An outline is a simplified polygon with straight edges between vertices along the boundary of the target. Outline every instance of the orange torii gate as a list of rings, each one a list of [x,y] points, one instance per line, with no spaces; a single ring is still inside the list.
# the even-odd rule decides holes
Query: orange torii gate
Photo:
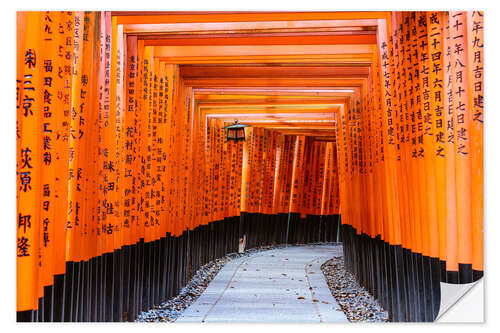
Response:
[[[433,321],[439,310],[439,282],[470,283],[483,276],[483,29],[482,12],[197,13],[23,12],[17,13],[17,253],[17,321],[132,321],[138,313],[175,295],[198,267],[227,253],[237,251],[239,238],[245,237],[247,248],[268,244],[337,241],[340,217],[346,267],[389,311],[391,321]],[[236,118],[250,123],[244,144],[226,141],[223,128]]]

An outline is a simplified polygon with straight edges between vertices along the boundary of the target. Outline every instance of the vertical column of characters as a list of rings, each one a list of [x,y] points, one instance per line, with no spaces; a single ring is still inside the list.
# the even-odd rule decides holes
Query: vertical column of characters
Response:
[[[158,121],[158,146],[157,157],[159,162],[158,169],[158,180],[160,183],[158,197],[158,205],[157,209],[158,211],[160,224],[159,229],[159,233],[160,237],[165,237],[167,229],[166,228],[165,200],[166,188],[166,141],[165,132],[166,134],[167,100],[168,91],[167,84],[166,63],[162,61],[159,61],[159,80],[158,103],[159,112]]]
[[[305,218],[307,213],[309,215],[310,205],[311,192],[310,190],[312,185],[313,171],[314,166],[313,155],[313,143],[310,137],[306,135],[304,146],[304,160],[303,177],[302,188],[299,190],[301,194],[300,205],[300,214],[301,218]]]
[[[94,72],[95,64],[94,60],[95,36],[95,12],[85,12],[84,16],[82,37],[83,57],[82,69],[80,78],[81,82],[80,96],[81,100],[80,108],[79,123],[80,128],[78,134],[83,145],[82,146],[85,156],[82,160],[81,166],[77,171],[76,177],[79,182],[83,197],[81,208],[82,213],[81,216],[82,249],[81,260],[86,261],[90,259],[95,252],[95,241],[93,238],[94,221],[93,208],[95,201],[95,195],[93,195],[93,182],[95,168],[94,161],[94,150],[96,146],[96,137],[94,134],[94,128],[96,112],[94,107],[95,95],[95,76]]]
[[[245,143],[248,139],[248,130],[244,128],[245,134],[245,141],[240,144],[234,145],[235,153],[235,182],[234,180],[235,186],[235,216],[239,216],[241,212],[242,184],[243,159],[243,151]]]
[[[157,163],[155,154],[156,146],[157,124],[157,85],[156,60],[154,56],[154,47],[148,47],[149,51],[148,56],[149,69],[148,80],[148,127],[147,129],[148,137],[147,156],[146,165],[148,181],[147,186],[148,214],[148,227],[149,237],[148,241],[154,241],[156,234],[156,211],[155,207],[156,193],[156,167]]]
[[[81,124],[80,118],[86,118],[85,109],[85,102],[82,97],[83,51],[83,36],[84,12],[76,12],[74,18],[73,59],[70,121],[69,142],[69,158],[68,181],[68,220],[66,226],[67,233],[66,242],[67,261],[71,261],[76,262],[80,261],[82,232],[81,228],[82,216],[82,208],[84,197],[84,193],[82,193],[82,167],[85,161],[84,156],[84,141],[83,137],[84,131],[83,125],[86,123]]]
[[[211,221],[212,211],[213,213],[212,204],[212,180],[213,172],[211,156],[212,157],[211,151],[212,147],[212,135],[213,131],[211,118],[205,117],[206,124],[205,126],[206,130],[205,131],[205,157],[206,185],[205,204],[206,216],[204,220],[205,225]]]
[[[195,89],[191,89],[191,109],[193,119],[192,124],[192,163],[195,172],[193,173],[191,182],[193,190],[191,194],[193,203],[193,222],[195,227],[199,226],[200,215],[202,183],[202,174],[200,148],[200,115],[198,107],[198,103],[196,100],[196,93]]]
[[[402,12],[392,12],[392,31],[390,39],[390,45],[392,46],[391,61],[392,101],[393,111],[392,124],[394,139],[394,180],[394,204],[395,202],[394,211],[398,217],[394,219],[392,225],[394,232],[394,240],[398,239],[401,234],[401,229],[404,224],[406,213],[406,203],[404,199],[404,186],[402,174],[401,157],[401,129],[402,101],[402,83],[404,79],[401,72],[404,55],[401,47],[403,43],[403,31]],[[395,241],[394,245],[400,244],[400,241]]]
[[[407,172],[408,220],[407,240],[408,248],[415,252],[419,253],[420,245],[418,245],[421,235],[417,228],[420,224],[420,215],[418,186],[419,178],[417,163],[417,109],[416,109],[419,81],[418,54],[416,16],[416,12],[409,12],[407,15],[407,29],[405,33],[405,65],[407,76],[406,89],[407,97],[405,103],[406,125],[406,149],[405,160]]]
[[[189,138],[187,122],[187,118],[190,118],[188,104],[190,102],[187,96],[187,90],[181,78],[180,103],[181,103],[180,114],[180,152],[182,157],[181,161],[179,177],[179,207],[181,216],[182,226],[181,232],[188,228],[187,221],[189,209],[189,203],[187,199],[187,191],[188,177],[186,167],[189,157],[186,150],[188,146],[187,141]],[[220,134],[217,130],[217,139],[220,143]],[[221,145],[217,148],[220,149]],[[220,177],[219,182],[220,184]]]
[[[43,163],[41,164],[42,182],[40,190],[40,195],[42,202],[40,233],[40,250],[43,260],[40,270],[40,281],[41,295],[43,295],[43,288],[53,284],[54,266],[54,248],[55,196],[55,180],[56,172],[52,157],[54,152],[54,146],[56,127],[55,119],[56,105],[56,89],[54,77],[54,67],[56,67],[57,54],[56,39],[57,34],[56,29],[58,21],[58,13],[49,11],[39,14],[44,16],[40,29],[42,31],[41,51],[39,57],[42,68],[41,75],[43,84],[40,87],[43,94],[42,106],[43,110],[43,119],[41,123],[43,139],[39,144],[40,149],[43,153]]]
[[[322,142],[318,141],[313,141],[314,151],[314,165],[313,182],[311,190],[311,198],[310,215],[318,215],[317,211],[318,193],[322,193],[318,189],[319,177],[321,172],[320,169],[321,150]]]
[[[171,209],[172,205],[171,200],[171,149],[172,124],[173,108],[173,90],[175,65],[168,64],[166,68],[165,95],[165,113],[166,111],[165,120],[164,144],[165,162],[165,202],[164,206],[167,229],[167,232],[172,232],[172,226],[173,220],[171,216]]]
[[[470,131],[472,119],[472,114],[470,108],[468,76],[468,65],[467,61],[468,57],[467,38],[467,31],[466,12],[451,11],[449,16],[451,49],[451,64],[453,72],[453,96],[454,118],[455,158],[455,164],[456,172],[455,176],[456,186],[456,214],[459,275],[460,283],[468,283],[472,282],[472,269],[471,271],[472,258],[471,197],[472,176],[471,169],[471,149],[470,144],[471,140]]]
[[[373,237],[375,237],[379,234],[378,230],[378,226],[381,222],[381,218],[378,218],[379,210],[378,205],[379,205],[378,180],[377,172],[378,158],[378,152],[377,123],[376,119],[377,115],[376,108],[378,97],[378,92],[374,83],[375,79],[372,72],[373,68],[371,66],[370,74],[368,78],[368,85],[369,89],[367,98],[368,104],[366,115],[367,119],[367,134],[364,139],[367,140],[368,151],[367,170],[369,181],[369,187],[371,195],[370,200],[371,213],[370,214]]]
[[[134,93],[135,104],[136,108],[137,120],[136,125],[137,133],[134,142],[136,149],[136,157],[133,164],[136,174],[135,188],[136,196],[136,231],[138,241],[144,238],[144,194],[145,184],[144,153],[144,141],[146,140],[144,126],[145,119],[144,114],[144,89],[145,85],[144,78],[144,41],[137,39],[137,52],[136,61],[137,65],[136,86]]]
[[[265,166],[264,162],[265,156],[265,149],[267,145],[267,141],[268,137],[266,135],[267,131],[263,128],[258,128],[258,144],[256,153],[255,158],[255,171],[257,182],[254,188],[255,198],[255,213],[262,213],[263,196],[264,192],[264,174]]]
[[[236,202],[236,208],[237,210],[236,215],[239,216],[241,211],[241,207],[242,189],[241,185],[242,181],[243,161],[243,150],[244,144],[239,144],[241,145],[237,145],[236,169],[237,170],[236,179],[236,195],[237,193]],[[248,132],[249,132],[246,128],[245,131],[245,138],[247,138]]]
[[[347,101],[341,107],[338,114],[337,123],[336,128],[337,126],[336,144],[339,148],[335,150],[338,155],[339,167],[339,177],[340,193],[342,197],[342,202],[346,202],[346,207],[350,207],[347,204],[349,196],[348,180],[349,164],[348,160],[347,141],[347,119],[346,110],[348,106]],[[348,224],[352,223],[350,220],[349,215],[346,208],[342,218],[344,224]]]
[[[346,197],[346,202],[353,202],[354,194],[353,160],[352,154],[352,150],[354,147],[352,141],[352,133],[351,129],[352,115],[352,96],[348,103],[345,107],[344,112],[344,122],[345,130],[344,145],[343,149],[345,149],[346,169],[345,179]],[[354,205],[346,205],[346,219],[347,223],[354,227],[356,224],[355,217],[353,213],[356,208],[354,203]]]
[[[280,133],[276,133],[275,148],[275,165],[273,183],[272,206],[272,214],[278,214],[279,210],[279,198],[281,189],[283,182],[283,164],[284,150],[283,152],[284,144],[284,136]]]
[[[267,162],[265,174],[265,179],[264,183],[266,191],[266,194],[264,203],[265,207],[264,214],[272,214],[272,203],[274,184],[274,171],[276,160],[276,132],[272,130],[269,130],[268,133],[269,140],[266,155],[266,162]]]
[[[224,159],[223,161],[225,165],[225,179],[226,197],[224,205],[225,207],[225,211],[224,218],[228,217],[233,216],[234,190],[232,185],[233,169],[232,165],[233,163],[233,151],[232,147],[231,142],[228,142],[225,138],[225,131],[223,127],[221,132],[224,149]],[[224,128],[224,123],[222,125]]]
[[[297,139],[294,155],[293,167],[292,176],[290,198],[290,206],[289,211],[292,213],[300,213],[301,205],[301,192],[303,187],[304,179],[303,167],[304,163],[305,143],[305,136],[297,136]]]
[[[267,176],[267,168],[268,162],[270,141],[271,141],[270,131],[264,128],[263,129],[263,136],[262,134],[263,144],[262,151],[260,159],[261,165],[261,173],[260,171],[261,176],[260,189],[259,187],[260,192],[260,196],[259,200],[260,202],[259,209],[259,213],[265,213],[266,206],[267,192],[267,186],[266,182]]]
[[[324,152],[324,157],[322,161],[323,166],[322,167],[323,172],[322,176],[321,197],[320,215],[324,216],[327,215],[327,201],[328,197],[331,192],[329,189],[329,179],[330,165],[329,161],[331,156],[331,150],[332,142],[326,142]]]
[[[202,113],[200,109],[200,103],[196,100],[197,98],[195,94],[193,94],[194,104],[195,127],[196,135],[196,141],[194,142],[196,154],[197,175],[196,176],[196,186],[197,194],[196,192],[197,220],[197,226],[202,224],[204,216],[204,209],[205,201],[204,203],[205,191],[205,167],[204,152],[204,122],[202,118]]]
[[[200,108],[200,104],[197,100],[197,97],[194,90],[193,92],[193,106],[194,114],[193,112],[194,121],[195,141],[193,142],[196,160],[195,161],[196,168],[195,181],[195,185],[196,193],[195,197],[196,213],[196,226],[200,225],[202,221],[203,217],[203,207],[204,203],[203,201],[205,189],[204,188],[205,184],[204,179],[204,170],[203,147],[203,125],[201,113]]]
[[[207,160],[207,172],[209,177],[208,180],[208,199],[207,201],[209,205],[208,210],[208,215],[207,223],[213,221],[214,208],[213,210],[214,204],[214,199],[213,195],[214,187],[214,178],[213,155],[214,144],[213,140],[214,136],[214,118],[207,118],[207,152],[208,152],[206,156]]]
[[[233,210],[231,216],[239,216],[240,214],[239,209],[239,205],[241,193],[241,169],[242,169],[240,152],[242,148],[243,144],[235,144],[234,142],[230,142],[229,144],[231,148],[232,156],[231,182],[233,197]]]
[[[287,179],[288,162],[288,158],[289,136],[282,134],[280,136],[281,140],[278,146],[278,150],[279,158],[277,174],[277,181],[275,189],[276,194],[275,199],[275,214],[286,212],[284,210],[283,200]]]
[[[264,133],[264,128],[258,127],[256,131],[256,146],[254,152],[254,161],[251,167],[253,166],[253,173],[255,176],[256,181],[253,187],[253,195],[254,213],[260,213],[261,197],[262,193],[263,181],[262,169],[263,165],[263,149],[265,140]]]
[[[409,200],[408,195],[410,191],[408,181],[408,156],[407,158],[408,148],[407,146],[408,140],[407,120],[408,116],[408,81],[409,74],[407,69],[408,44],[410,37],[410,20],[408,12],[402,12],[398,17],[399,34],[398,37],[398,48],[399,60],[397,72],[400,73],[399,83],[399,87],[397,91],[398,105],[397,117],[399,156],[399,174],[398,181],[399,187],[398,196],[401,203],[400,207],[401,239],[403,248],[410,248],[409,244],[411,237],[409,234],[410,228],[410,217]]]
[[[424,151],[423,156],[425,169],[425,189],[426,187],[424,206],[426,211],[423,237],[425,245],[427,243],[427,251],[425,255],[435,258],[439,257],[439,231],[437,218],[436,185],[435,165],[436,161],[434,150],[434,140],[433,129],[435,118],[432,112],[431,99],[432,88],[430,64],[431,66],[430,56],[430,48],[428,42],[428,37],[431,28],[427,26],[426,12],[419,12],[418,16],[419,32],[419,43],[421,59],[420,62],[421,68],[420,72],[421,76],[420,85],[421,109],[423,117],[423,135]]]
[[[483,268],[483,204],[484,200],[483,195],[483,142],[484,98],[483,94],[484,50],[484,35],[483,13],[479,11],[467,12],[467,25],[468,43],[467,47],[469,51],[468,56],[470,101],[472,116],[472,120],[470,126],[470,136],[471,164],[472,174],[471,178],[472,186],[472,198],[474,198],[471,210],[472,226],[472,258],[473,280],[476,280],[482,276]]]
[[[387,234],[384,240],[393,245],[399,243],[399,212],[398,203],[395,199],[396,191],[396,186],[393,168],[396,162],[395,142],[394,131],[394,109],[392,101],[393,91],[394,87],[393,83],[394,67],[392,56],[392,42],[388,40],[388,34],[385,20],[378,20],[377,41],[378,45],[381,70],[382,102],[382,113],[383,117],[382,126],[384,134],[384,163],[386,192],[387,214]]]
[[[296,137],[288,134],[285,138],[286,146],[285,145],[286,159],[285,161],[286,165],[286,175],[285,182],[283,187],[283,191],[281,194],[281,207],[283,213],[289,213],[290,201],[291,185],[292,178],[294,155],[296,141]]]
[[[225,216],[226,208],[227,191],[226,184],[226,157],[226,147],[224,135],[224,123],[222,119],[217,122],[218,153],[217,160],[218,158],[218,166],[219,170],[218,177],[219,183],[218,187],[219,195],[219,216],[217,217],[217,221],[223,220]]]
[[[216,221],[219,219],[221,207],[220,196],[221,196],[220,187],[220,148],[221,148],[219,132],[220,126],[220,119],[214,119],[212,126],[212,151],[213,165],[212,163],[213,171],[213,191],[212,195],[213,201],[214,213],[212,217],[211,222]]]
[[[288,213],[290,204],[289,202],[290,198],[291,186],[292,174],[294,157],[295,143],[295,136],[288,135],[284,136],[285,143],[284,150],[284,177],[282,189],[280,195],[280,213]]]
[[[261,213],[268,214],[268,204],[270,199],[269,196],[271,192],[272,194],[272,189],[269,187],[273,185],[273,181],[269,179],[270,169],[272,165],[274,160],[273,147],[273,131],[271,130],[265,129],[264,134],[265,138],[265,142],[263,158],[262,160],[263,164],[263,171],[262,194],[261,209]]]
[[[329,215],[333,214],[332,211],[332,207],[331,202],[333,201],[332,197],[335,196],[334,190],[333,175],[334,168],[333,163],[334,156],[333,156],[336,143],[332,142],[327,142],[326,146],[325,165],[325,175],[323,185],[323,189],[324,194],[322,202],[322,211],[321,215]]]
[[[137,36],[126,36],[126,46],[124,57],[125,61],[124,66],[125,70],[124,81],[125,110],[123,115],[124,119],[124,159],[123,163],[124,167],[123,196],[123,224],[128,227],[130,231],[126,245],[131,245],[137,242],[136,199],[136,187],[138,172],[134,165],[137,158],[138,150],[138,129],[137,127],[138,119],[136,95],[137,73]]]
[[[254,136],[253,134],[254,128],[250,127],[250,128],[245,129],[246,138],[243,143],[242,158],[241,189],[241,195],[240,214],[245,211],[245,213],[249,212],[249,196],[250,174],[249,164],[251,156],[250,152],[251,148],[251,142]]]
[[[331,199],[333,206],[330,211],[329,215],[336,214],[341,214],[340,191],[339,193],[340,187],[339,177],[338,158],[337,145],[332,143],[332,159],[331,166],[332,164],[331,170],[332,174],[331,181],[331,186],[333,189],[333,195],[331,195]]]
[[[265,192],[263,200],[263,214],[270,214],[270,208],[272,204],[272,199],[273,189],[274,183],[272,175],[272,170],[276,160],[275,157],[275,132],[272,130],[268,130],[267,133],[268,142],[266,149],[266,159],[264,160],[265,164],[264,179],[264,190]]]
[[[103,233],[103,222],[106,212],[103,206],[104,198],[104,171],[103,167],[104,159],[103,153],[104,145],[104,111],[105,67],[105,57],[106,33],[105,24],[106,16],[104,12],[99,12],[98,49],[96,69],[97,81],[96,91],[97,93],[96,101],[97,105],[97,146],[96,189],[98,191],[95,197],[96,201],[96,239],[97,255],[102,255],[105,248],[105,239]]]
[[[39,146],[41,139],[41,133],[38,128],[42,119],[43,95],[40,90],[42,89],[42,65],[40,57],[41,47],[40,35],[41,35],[42,14],[37,12],[24,12],[17,14],[17,23],[20,28],[18,32],[18,39],[23,39],[18,57],[18,61],[23,65],[18,67],[18,76],[20,91],[19,101],[20,105],[17,115],[20,128],[19,148],[17,154],[18,171],[17,176],[17,184],[18,210],[16,218],[17,242],[16,250],[17,264],[17,312],[36,310],[38,306],[38,249],[41,211],[39,185],[41,181],[42,172],[41,168],[43,156]]]
[[[443,16],[441,12],[427,12],[428,39],[429,63],[430,105],[433,122],[433,136],[434,148],[431,153],[434,157],[435,183],[434,187],[436,203],[436,220],[438,229],[434,228],[433,231],[438,233],[439,257],[442,261],[446,261],[446,182],[445,178],[446,172],[446,165],[444,143],[445,145],[445,129],[443,99],[445,98],[443,86],[443,60],[444,56],[443,47]]]
[[[322,142],[314,141],[313,139],[313,146],[314,156],[313,154],[314,165],[313,180],[311,189],[310,212],[311,215],[318,215],[316,211],[318,188],[320,168],[321,146]]]
[[[193,183],[194,175],[192,171],[194,164],[193,165],[194,159],[193,153],[194,129],[193,127],[194,123],[194,118],[192,100],[192,87],[186,87],[187,118],[188,118],[186,129],[187,142],[186,153],[186,174],[187,180],[186,195],[188,200],[187,215],[187,222],[190,229],[193,229],[194,205],[194,192]],[[222,144],[224,144],[224,131],[225,130],[221,129]],[[227,174],[225,172],[224,176]]]
[[[453,73],[451,56],[452,52],[451,45],[449,12],[443,12],[443,70],[444,90],[443,94],[444,116],[444,142],[445,167],[446,205],[446,228],[446,266],[447,274],[446,281],[458,283],[457,231],[456,216],[456,198],[455,175],[455,143],[454,128],[453,81]]]
[[[330,142],[330,154],[328,163],[329,167],[328,184],[327,190],[328,192],[327,203],[327,207],[325,215],[331,215],[335,213],[333,205],[334,205],[336,198],[334,198],[340,194],[337,191],[339,187],[340,183],[338,176],[338,173],[334,172],[337,170],[336,168],[335,161],[337,161],[337,157],[336,154],[338,153],[336,148],[336,144]]]
[[[142,50],[141,67],[142,71],[141,76],[142,83],[141,98],[141,163],[141,174],[142,178],[141,185],[141,196],[142,223],[144,230],[144,242],[150,242],[150,205],[149,194],[151,178],[150,177],[150,106],[149,108],[151,90],[150,89],[150,75],[151,47],[144,46],[138,50]]]
[[[258,186],[258,175],[256,171],[258,167],[258,160],[257,160],[261,129],[256,127],[252,133],[253,135],[249,152],[249,177],[250,175],[249,184],[249,210],[248,212],[252,213],[256,213],[256,186]]]
[[[429,218],[429,202],[427,197],[428,185],[427,177],[428,175],[425,157],[426,153],[425,140],[425,128],[424,103],[425,81],[428,86],[428,61],[426,27],[426,22],[424,18],[425,13],[417,12],[416,20],[417,30],[417,36],[416,40],[418,56],[418,84],[415,89],[417,105],[416,106],[416,135],[417,139],[416,143],[416,147],[412,152],[412,158],[416,159],[418,167],[418,184],[420,221],[418,231],[421,241],[421,251],[422,255],[428,256],[430,249],[428,230]],[[426,93],[427,100],[429,98],[429,93]]]
[[[351,199],[354,203],[352,213],[352,218],[353,224],[358,234],[362,232],[362,222],[360,217],[361,207],[362,204],[359,199],[360,188],[359,159],[359,141],[358,137],[359,121],[358,115],[359,101],[359,96],[355,96],[349,112],[349,121],[348,126],[349,130],[350,150],[351,171],[352,187],[352,195]]]
[[[169,228],[171,222],[169,216],[169,196],[168,192],[169,188],[169,140],[171,119],[172,101],[172,85],[173,65],[165,63],[164,94],[164,113],[163,152],[164,174],[163,178],[164,184],[164,191],[163,195],[164,201],[162,207],[163,212],[162,215],[165,222],[165,231],[169,232]]]
[[[181,165],[179,159],[179,157],[182,152],[181,148],[182,144],[182,113],[184,101],[182,95],[182,86],[181,79],[176,71],[174,102],[174,121],[173,123],[175,136],[173,139],[173,151],[175,160],[173,165],[174,195],[174,207],[176,227],[176,235],[179,236],[183,227],[183,221],[181,221],[181,200],[181,189],[180,185],[181,169]]]
[[[177,235],[179,225],[178,220],[178,190],[177,186],[178,168],[178,159],[177,155],[178,149],[177,145],[178,133],[178,115],[177,108],[179,88],[179,79],[177,67],[173,73],[173,77],[172,84],[173,88],[172,97],[172,110],[170,144],[171,147],[170,152],[170,170],[171,174],[170,181],[171,188],[170,192],[171,196],[171,211],[172,225],[175,235]]]
[[[272,175],[272,183],[273,181],[272,188],[271,199],[271,204],[270,208],[271,214],[278,214],[278,204],[279,202],[278,197],[279,193],[279,189],[281,185],[281,179],[279,175],[282,162],[283,143],[284,137],[282,133],[275,131],[274,133],[275,137],[274,144],[274,160],[273,167],[271,171]]]
[[[249,184],[249,202],[250,208],[249,212],[253,213],[257,212],[256,207],[258,207],[256,201],[257,200],[256,193],[256,189],[259,180],[257,171],[258,167],[258,159],[259,145],[261,137],[261,128],[256,127],[253,132],[253,136],[252,141],[250,153],[251,153],[250,158],[249,166],[250,170],[250,178],[251,180]]]
[[[315,210],[314,215],[321,215],[322,207],[323,191],[323,187],[325,171],[325,166],[324,162],[326,157],[326,148],[327,142],[320,142],[319,145],[318,168],[317,178],[315,192],[316,197],[315,206]]]
[[[111,32],[112,24],[110,12],[105,12],[104,15],[104,50],[104,77],[103,100],[103,122],[104,126],[103,131],[102,164],[103,173],[102,182],[103,199],[101,208],[103,212],[101,221],[102,227],[101,231],[104,238],[104,253],[112,253],[114,249],[114,241],[113,232],[115,227],[114,206],[115,197],[114,184],[114,172],[115,168],[113,156],[115,151],[114,146],[115,142],[116,118],[114,110],[111,106],[111,90],[110,85],[112,80],[111,73],[111,62],[112,57]]]
[[[357,125],[357,134],[356,139],[358,143],[357,145],[358,149],[357,150],[359,182],[357,197],[361,198],[363,192],[368,196],[367,189],[366,164],[366,149],[364,141],[364,137],[366,134],[366,124],[363,115],[365,107],[365,101],[364,87],[362,87],[359,95],[356,109]],[[358,220],[361,226],[360,230],[369,235],[370,231],[369,226],[368,209],[369,211],[368,200],[360,201],[358,216]]]
[[[388,214],[387,191],[387,187],[385,177],[385,162],[386,158],[385,143],[387,139],[385,136],[384,121],[384,112],[383,104],[386,99],[386,89],[382,84],[382,82],[386,82],[382,75],[381,58],[379,54],[380,50],[377,50],[377,54],[373,56],[372,64],[373,74],[373,83],[377,94],[376,101],[376,108],[374,111],[376,130],[377,152],[376,159],[377,163],[376,168],[377,175],[376,180],[376,185],[377,195],[379,199],[377,207],[377,231],[383,241],[387,241],[388,230]]]
[[[159,127],[160,111],[159,98],[160,86],[159,59],[154,56],[154,47],[152,47],[151,67],[152,85],[151,98],[152,96],[151,131],[151,187],[150,191],[151,219],[152,240],[155,241],[158,237],[158,232],[160,221],[160,211],[159,211],[161,202],[160,195],[161,186],[160,179],[159,166],[161,169],[161,158],[159,158],[158,153],[160,145],[159,142]]]
[[[223,129],[223,139],[226,158],[225,161],[226,174],[225,176],[227,192],[227,199],[226,204],[225,217],[233,216],[234,204],[234,188],[233,184],[234,178],[234,167],[235,151],[233,148],[232,142],[225,139],[225,132]],[[222,125],[225,126],[225,123]]]
[[[417,158],[418,154],[416,149],[417,145],[417,99],[420,99],[417,88],[419,87],[418,49],[417,12],[408,12],[407,17],[408,24],[405,36],[405,66],[407,74],[406,94],[407,94],[405,105],[406,109],[406,154],[405,158],[407,171],[408,194],[408,238],[408,248],[415,252],[417,247],[418,240],[421,236],[419,231],[417,231],[417,226],[420,225],[420,200],[418,191],[419,185],[418,163]]]
[[[361,111],[362,125],[362,135],[361,137],[363,145],[363,166],[364,184],[366,196],[365,204],[366,208],[365,212],[365,216],[367,224],[368,235],[374,238],[374,207],[373,194],[372,163],[372,140],[370,116],[372,108],[372,104],[371,83],[368,76],[366,80],[366,85],[362,89],[363,94],[362,97]]]
[[[100,137],[99,120],[100,115],[99,108],[99,75],[100,37],[100,12],[90,12],[89,33],[88,39],[91,46],[91,54],[90,59],[92,59],[89,76],[90,78],[90,93],[89,97],[91,113],[91,117],[88,121],[89,124],[88,133],[92,133],[89,139],[89,150],[92,154],[92,158],[89,162],[89,179],[88,183],[89,189],[88,195],[90,199],[90,205],[88,211],[90,215],[89,222],[90,226],[89,245],[89,258],[93,258],[100,255],[100,247],[98,247],[98,230],[100,235],[100,223],[98,223],[98,208],[100,204],[99,192],[99,176],[101,164],[99,154]]]
[[[190,179],[189,177],[190,190],[189,192],[191,204],[190,215],[189,220],[190,218],[191,227],[194,228],[197,221],[198,211],[198,205],[197,198],[199,198],[199,188],[197,184],[199,178],[198,172],[199,174],[198,160],[197,147],[198,135],[197,118],[195,98],[195,92],[193,88],[189,87],[188,93],[190,114],[191,114],[191,118],[190,139],[190,158],[189,163],[191,170],[197,170],[189,173]],[[224,136],[224,129],[221,134]]]
[[[281,148],[283,136],[279,132],[271,131],[272,135],[271,155],[269,159],[268,182],[268,189],[267,214],[277,214],[276,205],[276,196],[278,192],[278,187],[280,182],[278,176],[280,166],[281,152]]]
[[[354,109],[355,115],[354,137],[356,142],[355,161],[356,159],[355,170],[358,185],[356,189],[356,198],[359,203],[356,218],[358,222],[360,232],[367,233],[367,221],[365,218],[364,213],[366,210],[366,201],[361,201],[361,193],[366,192],[364,169],[364,152],[363,141],[364,129],[361,115],[363,106],[362,101],[362,93],[360,90],[357,97],[356,95],[356,105]]]
[[[366,197],[361,208],[360,214],[360,218],[364,225],[364,231],[367,235],[371,235],[371,225],[370,210],[371,212],[370,199],[369,176],[367,170],[368,147],[366,142],[367,130],[367,124],[366,117],[368,106],[368,100],[366,92],[367,87],[364,85],[361,90],[360,99],[360,103],[358,107],[359,121],[360,126],[358,130],[359,151],[358,155],[360,160],[359,168],[361,184],[359,196],[361,197],[365,192]]]
[[[382,186],[380,169],[381,161],[381,145],[379,121],[380,117],[380,106],[381,102],[380,89],[378,75],[378,66],[376,63],[376,57],[375,56],[370,67],[369,79],[371,90],[371,101],[370,116],[369,120],[370,124],[370,136],[372,144],[371,161],[372,181],[374,201],[372,206],[374,210],[373,214],[375,235],[381,235],[381,231],[383,223],[383,207],[381,189]]]
[[[225,167],[223,158],[224,154],[224,137],[221,135],[223,131],[224,123],[222,119],[218,118],[215,122],[215,180],[216,178],[215,189],[216,195],[215,204],[217,207],[217,213],[215,217],[214,216],[214,221],[219,221],[223,218],[224,212],[225,207],[224,206],[225,193],[224,192],[225,186],[224,167]]]
[[[157,95],[157,133],[155,154],[155,158],[157,162],[156,171],[156,177],[157,185],[156,189],[155,212],[158,222],[156,234],[158,239],[164,236],[164,223],[162,211],[163,204],[164,182],[164,168],[163,153],[165,136],[164,138],[164,105],[165,99],[164,95],[165,75],[165,65],[159,58],[155,57],[155,66],[157,74],[157,84],[158,88]]]
[[[124,127],[124,103],[126,103],[123,93],[124,93],[124,46],[123,25],[118,25],[116,15],[112,19],[112,52],[111,75],[112,79],[111,84],[111,107],[114,110],[116,118],[115,129],[115,144],[113,153],[113,157],[115,168],[114,177],[114,190],[115,194],[114,207],[114,214],[116,221],[114,233],[114,249],[120,249],[124,244],[126,238],[126,234],[129,230],[129,226],[124,225],[123,212],[124,188],[123,184],[124,174],[124,138],[125,134]]]

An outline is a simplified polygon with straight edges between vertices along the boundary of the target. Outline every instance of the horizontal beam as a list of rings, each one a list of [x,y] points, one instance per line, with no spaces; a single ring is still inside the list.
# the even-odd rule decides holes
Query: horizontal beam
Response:
[[[182,13],[170,12],[150,12],[147,14],[143,12],[124,12],[116,11],[111,14],[117,17],[117,24],[124,24],[128,25],[135,24],[154,24],[189,23],[220,22],[251,22],[280,21],[300,21],[323,20],[355,20],[366,19],[370,20],[381,19],[391,19],[391,12],[375,11],[359,11],[319,12],[221,12],[217,13],[209,12],[186,12]]]
[[[153,53],[154,57],[166,58],[171,57],[188,57],[245,56],[294,55],[328,55],[333,54],[337,55],[354,54],[361,54],[366,56],[370,56],[376,53],[375,46],[359,44],[345,45],[299,45],[240,45],[236,46],[230,45],[209,46],[205,45],[197,46],[157,46],[153,47]]]
[[[303,66],[236,66],[223,65],[219,66],[180,66],[180,75],[185,78],[214,78],[212,77],[225,78],[229,77],[236,78],[246,77],[248,78],[255,77],[259,78],[268,77],[290,77],[294,78],[305,77],[327,77],[331,78],[340,77],[348,78],[351,77],[368,77],[369,71],[369,66]]]

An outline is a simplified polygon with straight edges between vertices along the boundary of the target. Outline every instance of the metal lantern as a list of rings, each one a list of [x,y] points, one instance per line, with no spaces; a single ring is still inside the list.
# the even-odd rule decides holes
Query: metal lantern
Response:
[[[235,120],[234,124],[224,127],[227,131],[227,141],[244,141],[245,139],[245,127],[249,127],[251,125],[242,124],[237,121],[239,120]]]

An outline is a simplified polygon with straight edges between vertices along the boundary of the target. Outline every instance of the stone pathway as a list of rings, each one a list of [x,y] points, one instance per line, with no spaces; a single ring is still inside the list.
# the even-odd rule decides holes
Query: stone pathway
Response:
[[[342,247],[333,245],[313,245],[311,246],[290,247],[261,252],[249,257],[242,257],[231,261],[222,269],[210,283],[205,291],[175,322],[185,322],[280,323],[349,322],[330,292],[321,269],[322,264],[333,257],[342,255]]]

